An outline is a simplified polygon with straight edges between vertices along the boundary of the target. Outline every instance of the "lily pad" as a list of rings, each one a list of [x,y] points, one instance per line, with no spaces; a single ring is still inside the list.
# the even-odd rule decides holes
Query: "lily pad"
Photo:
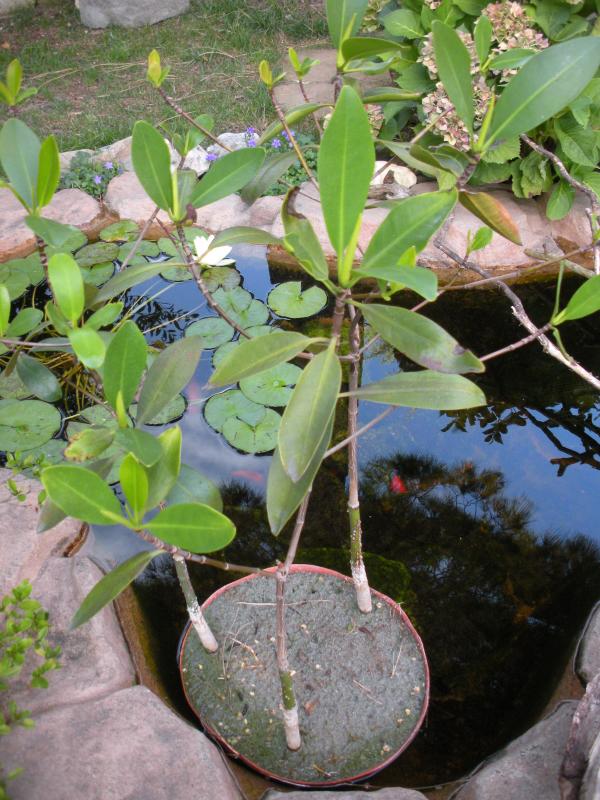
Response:
[[[120,242],[134,240],[139,234],[139,226],[132,220],[123,219],[104,228],[99,234],[99,238],[105,242]]]
[[[224,267],[215,266],[204,270],[202,276],[209,291],[212,293],[221,287],[225,290],[231,290],[240,285],[242,276],[237,269],[230,267],[222,266]]]
[[[267,321],[269,317],[269,310],[263,302],[254,298],[247,309],[238,313],[231,315],[233,320],[242,328],[246,329],[250,327],[262,327]]]
[[[188,326],[185,331],[185,336],[198,336],[202,337],[204,349],[210,349],[215,348],[232,339],[235,333],[234,328],[221,318],[215,316],[202,318]]]
[[[116,259],[119,254],[119,248],[117,244],[106,242],[97,242],[85,246],[78,251],[75,256],[77,261],[81,267],[88,267]]]
[[[264,417],[266,413],[265,407],[250,400],[239,390],[234,389],[217,394],[211,397],[205,405],[204,412],[207,423],[217,432],[221,432],[226,421],[231,418],[237,418],[252,426],[256,426]]]
[[[167,497],[166,502],[170,504],[197,502],[206,504],[220,512],[224,509],[220,491],[214,483],[192,467],[184,464],[181,468],[177,482]]]
[[[180,254],[179,251],[175,245],[168,237],[163,237],[158,240],[157,245],[161,253],[173,257],[179,257]]]
[[[135,246],[135,257],[147,256],[152,257],[156,257],[161,253],[157,243],[146,240],[142,240],[136,247],[135,242],[127,242],[119,247],[117,258],[123,263]]]
[[[31,396],[31,391],[25,385],[19,376],[15,368],[9,375],[5,375],[4,372],[0,373],[0,398],[11,399],[23,399]]]
[[[88,238],[83,232],[76,227],[71,225],[65,225],[64,228],[70,229],[70,232],[59,247],[47,246],[46,249],[46,254],[48,258],[57,253],[65,252],[69,252],[73,253],[88,243]]]
[[[206,237],[206,232],[200,228],[192,226],[193,227],[185,227],[184,232],[186,240],[191,244],[193,244],[195,238],[200,236],[201,237]]]
[[[281,420],[281,416],[271,409],[266,409],[263,419],[254,426],[238,418],[230,418],[225,421],[222,431],[223,436],[233,447],[244,452],[253,454],[270,452],[275,449],[277,442],[277,436]]]
[[[240,380],[240,389],[249,400],[268,406],[286,406],[290,398],[292,390],[302,373],[302,369],[293,364],[283,363],[254,375]]]
[[[36,463],[43,463],[48,465],[61,463],[64,459],[65,440],[60,439],[50,439],[49,441],[39,446],[26,451],[27,458],[33,458]],[[25,469],[23,474],[29,477],[32,473],[32,469]]]
[[[59,431],[61,424],[61,416],[58,410],[51,404],[38,400],[1,400],[0,405],[0,450],[12,452],[17,451],[26,451],[46,443]]]
[[[213,292],[213,298],[223,311],[232,317],[248,308],[252,301],[253,297],[251,293],[240,286],[236,286],[235,288],[229,289],[220,288]]]
[[[34,252],[25,258],[21,260],[24,268],[29,278],[30,283],[33,285],[37,285],[45,279],[45,275],[40,256],[38,252]],[[84,236],[84,241],[88,241],[87,240]],[[60,252],[64,252],[64,248],[63,250]]]
[[[187,406],[187,402],[184,396],[179,394],[152,419],[144,423],[148,425],[165,425],[180,419],[185,413]],[[136,419],[137,404],[132,404],[129,408],[129,412],[132,418]]]
[[[80,412],[80,418],[93,425],[107,425],[111,427],[118,427],[118,423],[116,418],[107,407],[99,404],[87,407]]]
[[[297,319],[313,316],[323,309],[327,303],[327,295],[321,287],[314,286],[302,292],[302,283],[298,281],[290,281],[278,285],[268,295],[267,302],[272,311],[282,317]]]
[[[113,275],[115,271],[115,264],[110,260],[109,262],[100,263],[89,267],[82,267],[81,271],[84,283],[97,287],[101,286],[109,280]]]
[[[160,274],[163,279],[174,282],[183,282],[193,280],[193,275],[187,267],[168,267],[168,262],[166,262],[167,266]]]
[[[25,271],[17,271],[17,269],[8,269],[5,277],[0,278],[0,282],[6,287],[11,301],[19,298],[27,289],[30,285],[29,277]]]

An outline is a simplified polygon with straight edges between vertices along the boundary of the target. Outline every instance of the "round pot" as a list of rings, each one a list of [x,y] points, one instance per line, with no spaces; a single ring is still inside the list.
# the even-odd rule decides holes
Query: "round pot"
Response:
[[[185,696],[205,731],[231,755],[268,778],[298,787],[330,787],[367,779],[394,761],[415,737],[425,718],[429,697],[429,671],[422,642],[406,614],[391,598],[373,590],[373,612],[367,616],[358,610],[352,579],[331,570],[313,565],[293,565],[286,585],[286,617],[289,663],[293,672],[303,742],[300,751],[291,751],[286,747],[281,708],[281,692],[275,655],[275,580],[268,575],[252,575],[225,585],[210,596],[201,607],[220,645],[217,654],[206,653],[188,622],[181,638],[178,659]]]

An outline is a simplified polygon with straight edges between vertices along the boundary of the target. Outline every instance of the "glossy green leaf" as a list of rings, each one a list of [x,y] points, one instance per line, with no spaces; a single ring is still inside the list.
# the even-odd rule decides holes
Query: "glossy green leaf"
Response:
[[[266,411],[263,405],[252,402],[239,390],[229,390],[213,396],[206,403],[204,412],[207,423],[217,432],[221,432],[227,419],[237,417],[254,428],[264,417]]]
[[[537,51],[525,48],[514,48],[500,53],[492,58],[489,65],[491,69],[495,70],[514,69],[520,67],[533,57]]]
[[[79,229],[74,226],[61,223],[54,220],[32,215],[28,215],[25,219],[26,224],[32,230],[50,246],[59,249],[64,252],[72,252],[82,246],[87,242],[87,237]]]
[[[438,372],[425,371],[423,372],[407,372],[391,375],[375,383],[364,386],[353,393],[346,393],[342,396],[353,395],[363,400],[379,403],[425,409],[444,410],[455,410],[485,405],[487,401],[483,393],[476,384],[460,375],[445,375]]]
[[[90,316],[86,321],[86,327],[96,330],[112,325],[122,313],[124,304],[120,302],[110,303],[104,306]]]
[[[343,41],[345,35],[353,36],[359,30],[366,10],[368,5],[368,0],[326,0],[325,5],[329,32],[332,40],[335,47],[339,49]]]
[[[35,397],[48,402],[56,402],[62,398],[62,390],[58,380],[52,371],[36,358],[21,353],[18,358],[16,364],[16,369],[19,376],[23,383]]]
[[[218,159],[198,183],[191,199],[192,205],[197,208],[217,201],[241,189],[253,179],[265,160],[265,150],[259,147],[253,148],[244,148],[227,154]]]
[[[401,8],[386,15],[382,21],[387,32],[394,36],[401,36],[410,39],[418,39],[424,37],[424,32],[419,15],[408,8]]]
[[[85,461],[96,458],[110,447],[114,440],[116,432],[114,428],[106,427],[82,426],[77,432],[70,436],[69,443],[65,450],[65,457],[70,460],[78,462]],[[68,430],[73,430],[71,424]]]
[[[243,189],[240,193],[243,200],[248,204],[252,204],[257,200],[281,178],[287,171],[292,166],[299,160],[294,150],[290,150],[286,152],[269,154],[260,168],[254,177]]]
[[[220,288],[227,290],[233,289],[240,285],[242,277],[239,271],[231,267],[224,266],[220,267],[208,267],[203,272],[203,277],[205,285],[210,293],[214,293]]]
[[[284,413],[280,429],[278,445],[280,457],[285,470],[294,481],[298,481],[309,466],[318,448],[331,417],[334,413],[341,382],[341,366],[332,342],[327,350],[314,357],[305,368],[294,390]]]
[[[148,432],[139,429],[131,428],[117,430],[116,437],[116,441],[125,451],[133,453],[137,460],[145,466],[150,467],[154,465],[162,456],[163,452],[159,439]]]
[[[181,468],[177,481],[169,493],[166,500],[168,505],[193,502],[205,504],[220,512],[224,509],[220,492],[215,484],[194,468],[184,464]]]
[[[92,471],[81,467],[65,465],[50,466],[42,472],[41,479],[50,499],[69,516],[92,524],[105,525],[113,523],[122,518],[120,503],[105,481]]]
[[[171,175],[170,151],[162,135],[150,123],[139,121],[134,124],[131,153],[134,170],[145,191],[157,206],[166,211],[173,208],[173,187]]]
[[[220,550],[227,546],[234,538],[236,532],[234,524],[224,515],[207,505],[196,503],[186,503],[166,507],[145,526],[154,535],[163,541],[194,553],[208,553]]]
[[[600,310],[600,276],[596,275],[588,279],[578,288],[569,301],[566,307],[553,318],[552,322],[557,325],[569,320],[579,319],[590,315]]]
[[[317,286],[313,286],[303,291],[301,281],[290,281],[278,285],[271,290],[267,298],[267,302],[272,311],[280,316],[295,319],[300,319],[312,316],[320,312],[327,305],[327,295],[324,290]]]
[[[149,371],[141,391],[137,413],[137,424],[142,424],[151,420],[172,400],[181,392],[193,377],[202,352],[202,339],[192,336],[178,341],[164,349],[154,361]]]
[[[522,244],[520,233],[518,227],[508,212],[500,201],[492,195],[484,192],[470,192],[460,191],[459,200],[461,204],[493,230],[510,241],[518,245]]]
[[[405,45],[391,40],[380,38],[362,36],[348,38],[343,43],[341,49],[342,56],[345,63],[358,59],[368,59],[388,53],[405,50]]]
[[[182,394],[178,394],[173,398],[156,414],[145,422],[144,424],[152,426],[162,426],[178,420],[184,415],[187,407],[187,403],[185,398]],[[135,420],[137,412],[137,404],[132,404],[128,410],[131,417]]]
[[[176,426],[164,431],[156,438],[162,450],[162,456],[147,471],[149,487],[148,502],[148,508],[154,508],[167,497],[178,479],[181,467],[181,447],[182,439],[180,426]]]
[[[576,98],[595,75],[600,65],[600,37],[583,37],[544,49],[529,60],[511,80],[503,91],[496,105],[485,144],[487,148],[498,138],[506,139],[531,130],[559,112]]]
[[[185,337],[196,337],[200,339],[203,348],[208,349],[214,348],[232,339],[235,333],[234,328],[222,318],[213,316],[200,319],[187,327],[185,333]]]
[[[212,246],[215,247],[225,245],[233,246],[237,244],[262,245],[281,245],[281,240],[266,231],[259,228],[240,226],[228,228],[216,234]],[[242,197],[244,197],[244,192],[242,192]]]
[[[4,335],[8,328],[11,309],[11,299],[8,290],[5,285],[0,283],[0,335]]]
[[[135,397],[142,375],[146,367],[147,353],[147,346],[143,335],[134,322],[127,320],[120,328],[111,341],[107,349],[104,366],[103,379],[105,396],[112,408],[116,409],[117,397],[120,391],[125,407],[128,407]]]
[[[272,409],[267,408],[263,417],[256,425],[251,425],[238,418],[230,418],[225,421],[222,430],[222,436],[235,448],[243,452],[253,454],[270,452],[275,449],[277,442],[277,437],[282,417]]]
[[[52,134],[42,142],[39,154],[39,163],[37,179],[37,207],[41,208],[49,204],[52,199],[60,181],[60,163],[58,146],[55,138]]]
[[[133,454],[130,453],[122,460],[119,472],[119,478],[122,490],[127,501],[132,511],[135,522],[139,524],[146,510],[149,490],[148,479],[145,469],[136,458]]]
[[[295,194],[295,190],[291,190],[287,195],[282,207],[281,216],[285,232],[285,248],[296,257],[305,271],[313,278],[325,283],[329,283],[329,272],[328,263],[318,238],[309,220],[291,212],[290,205]]]
[[[388,306],[377,304],[358,304],[366,320],[381,337],[400,352],[406,355],[417,364],[438,372],[449,373],[484,372],[484,364],[470,351],[463,349],[454,338],[436,323],[417,313],[400,307]]]
[[[432,25],[434,51],[437,70],[441,81],[458,115],[464,123],[471,134],[473,133],[474,112],[473,91],[471,72],[471,61],[469,52],[456,31],[436,19]]]
[[[493,30],[491,20],[483,13],[478,19],[475,25],[473,38],[474,38],[476,53],[481,66],[487,61],[493,35]]]
[[[80,267],[88,267],[114,260],[121,257],[121,251],[119,247],[116,243],[108,242],[97,242],[87,245],[79,250],[76,254],[76,260]]]
[[[322,138],[318,159],[318,175],[322,208],[329,238],[340,260],[353,237],[364,208],[374,170],[375,154],[369,119],[358,94],[348,86],[344,86],[341,91],[334,112]]]
[[[110,603],[128,587],[148,565],[153,559],[164,552],[160,549],[138,553],[125,561],[101,579],[88,594],[71,621],[71,629],[75,629],[88,621]]]
[[[292,394],[291,387],[295,386],[303,370],[295,365],[287,363],[280,363],[258,373],[240,380],[240,388],[244,395],[254,402],[268,406],[286,406]]]
[[[260,337],[239,342],[228,356],[220,362],[210,379],[210,383],[215,386],[221,386],[236,382],[244,378],[254,375],[272,367],[292,359],[311,344],[321,340],[308,338],[299,333],[282,331],[273,333],[266,337]]]
[[[66,318],[73,323],[77,322],[84,310],[84,290],[83,281],[78,264],[71,255],[63,253],[54,255],[48,261],[48,276],[55,302]]]
[[[105,342],[99,334],[92,329],[84,327],[69,331],[68,336],[70,342],[79,360],[87,367],[91,369],[99,369],[104,364],[106,349]]]
[[[40,400],[25,400],[8,399],[0,401],[0,451],[12,452],[17,451],[26,451],[44,444],[50,440],[59,431],[61,424],[61,417],[59,412],[54,406]]]
[[[286,124],[289,127],[293,126],[310,115],[322,109],[332,105],[328,103],[305,103],[291,109],[285,113]],[[284,130],[283,124],[278,119],[267,128],[258,140],[258,144],[262,145],[268,142]]]
[[[24,202],[30,211],[35,209],[37,205],[37,187],[39,156],[41,145],[40,141],[33,131],[19,119],[11,118],[5,122],[0,133],[0,163],[13,189]]]
[[[478,251],[485,248],[491,243],[493,236],[493,231],[488,227],[483,227],[478,229],[470,242],[468,249],[469,253]]]
[[[550,196],[546,208],[546,215],[549,220],[558,220],[562,219],[568,214],[572,207],[575,197],[575,189],[564,180],[560,180],[554,187]]]
[[[410,289],[429,301],[433,301],[437,298],[438,286],[438,279],[436,274],[430,269],[414,266],[397,265],[399,266],[383,266],[372,268],[368,271],[358,270],[353,270],[352,275],[357,278],[368,278],[382,280],[394,284],[401,284],[406,288]]]

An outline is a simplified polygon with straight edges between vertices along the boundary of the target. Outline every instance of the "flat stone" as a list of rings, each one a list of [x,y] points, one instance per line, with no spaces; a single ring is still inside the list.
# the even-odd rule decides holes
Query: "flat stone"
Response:
[[[210,233],[216,233],[230,227],[249,225],[249,212],[248,207],[238,195],[234,194],[220,200],[197,209],[197,219],[196,224]]]
[[[155,209],[155,203],[149,198],[134,172],[125,172],[111,180],[107,189],[104,200],[107,209],[120,218],[134,220],[141,228],[152,215]],[[147,231],[146,238],[157,239],[164,235],[164,231],[155,220]],[[157,218],[166,226],[170,228],[172,224],[167,213],[161,210]]]
[[[214,154],[220,157],[230,151],[234,151],[248,147],[249,139],[246,133],[232,132],[226,132],[216,137],[218,142],[223,146],[214,143],[207,147],[208,153]],[[251,138],[256,142],[259,138],[255,135]]]
[[[284,198],[283,196],[266,196],[258,199],[249,207],[248,214],[248,223],[250,226],[268,229],[273,226],[280,213]]]
[[[183,166],[184,169],[193,170],[199,177],[209,170],[211,163],[208,158],[208,151],[204,149],[200,144],[187,153]],[[181,156],[168,140],[165,139],[171,155],[171,169],[179,168]]]
[[[600,672],[588,685],[584,696],[579,703],[574,715],[564,758],[561,766],[560,775],[561,800],[578,800],[582,783],[594,745],[600,735]]]
[[[58,191],[49,205],[42,210],[42,216],[66,224],[77,226],[90,238],[94,238],[107,223],[107,218],[97,200],[79,189],[64,189]],[[24,221],[27,214],[25,210],[8,189],[0,189],[0,262],[26,256],[35,249],[35,237]]]
[[[600,797],[600,734],[596,739],[590,753],[589,757],[588,766],[585,773],[579,796],[579,800],[598,800]]]
[[[131,152],[132,136],[128,136],[109,145],[103,147],[96,151],[95,156],[104,162],[109,161],[121,165],[125,171],[133,171],[133,166]]]
[[[19,488],[27,497],[23,502],[19,502],[9,491],[6,482],[13,475],[10,470],[0,468],[0,596],[24,580],[35,581],[47,558],[61,556],[81,535],[82,523],[68,518],[54,528],[43,534],[37,534],[39,510],[37,498],[42,486],[36,481],[17,477],[15,480]]]
[[[103,28],[113,25],[124,27],[138,27],[153,24],[177,15],[185,13],[189,10],[189,0],[79,0],[79,6],[82,23],[88,27],[97,28]]]
[[[538,723],[485,763],[456,795],[456,800],[560,800],[559,773],[571,727],[571,723],[578,702],[568,701],[559,705],[552,714]]]
[[[59,157],[61,173],[62,175],[70,169],[71,163],[76,156],[81,153],[85,153],[89,155],[93,155],[94,151],[90,149],[79,149],[77,150],[65,151],[59,154]]]
[[[382,789],[374,792],[369,792],[362,790],[356,790],[339,792],[335,791],[295,791],[286,793],[273,790],[268,791],[261,800],[368,800],[372,799],[377,800],[426,800],[426,796],[415,790],[395,787]]]
[[[120,691],[100,700],[58,708],[38,716],[34,730],[17,729],[0,741],[0,759],[7,769],[23,766],[23,774],[10,784],[12,800],[109,800],[243,800],[220,751],[199,731],[174,714],[148,689],[139,686]]]
[[[102,571],[87,557],[68,558],[51,558],[45,563],[33,584],[32,596],[41,602],[49,613],[50,629],[48,640],[51,645],[61,647],[61,668],[48,675],[49,688],[42,690],[30,690],[22,680],[11,689],[11,697],[20,705],[30,710],[34,716],[58,706],[94,700],[133,685],[135,681],[135,672],[124,637],[112,605],[107,606],[88,622],[74,630],[70,630],[71,620],[83,600],[103,576]]]
[[[575,658],[575,666],[577,674],[584,683],[591,681],[596,675],[600,673],[600,602],[598,602],[592,611],[584,628],[584,631]]]

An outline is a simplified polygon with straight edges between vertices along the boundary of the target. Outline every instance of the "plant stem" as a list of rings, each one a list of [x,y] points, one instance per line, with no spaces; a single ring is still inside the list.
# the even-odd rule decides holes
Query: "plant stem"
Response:
[[[190,580],[189,574],[185,560],[181,555],[174,555],[173,558],[179,583],[186,601],[187,610],[190,621],[199,638],[202,645],[207,651],[212,653],[218,651],[218,644],[201,610],[197,597]]]
[[[158,90],[161,96],[168,106],[172,108],[176,113],[194,127],[202,132],[206,137],[210,139],[216,144],[231,153],[231,148],[218,141],[220,140],[210,131],[202,126],[189,114],[169,95],[166,92],[161,86]]]
[[[298,84],[303,97],[306,103],[310,104],[311,102],[308,96],[303,80],[300,78],[298,78]],[[320,137],[324,136],[323,135],[323,130],[319,120],[316,112],[312,112],[312,116]]]
[[[313,174],[288,124],[283,111],[275,98],[273,89],[271,88],[269,92],[272,103],[276,113],[288,137],[289,142],[291,143],[297,156],[309,179],[315,187],[317,187],[317,183]]]
[[[43,239],[36,234],[35,237],[36,245],[40,258],[46,280],[48,280],[48,261],[45,249],[45,245]]]

